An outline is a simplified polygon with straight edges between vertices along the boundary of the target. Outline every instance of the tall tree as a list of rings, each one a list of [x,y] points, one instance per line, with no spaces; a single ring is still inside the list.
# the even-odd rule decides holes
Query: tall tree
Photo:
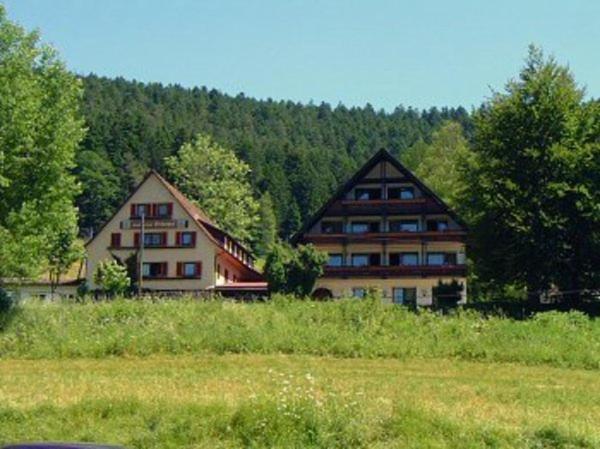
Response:
[[[113,165],[108,157],[98,152],[85,150],[77,153],[77,167],[75,172],[80,182],[82,188],[77,200],[80,215],[80,225],[82,229],[96,231],[112,214],[122,200],[122,193],[121,182]]]
[[[475,118],[474,157],[464,173],[469,185],[464,198],[474,230],[474,254],[478,273],[482,280],[495,284],[516,283],[526,286],[530,295],[534,296],[552,286],[568,291],[598,286],[600,266],[600,116],[597,104],[586,104],[583,99],[583,90],[578,87],[568,68],[561,66],[552,58],[545,58],[539,49],[531,46],[525,65],[517,79],[508,83],[504,93],[497,93],[484,105]]]
[[[454,122],[446,122],[432,134],[431,143],[427,144],[421,141],[414,145],[402,154],[401,161],[410,169],[430,188],[452,207],[460,206],[459,196],[464,188],[464,179],[460,167],[467,163],[470,156],[470,151],[461,124]]]
[[[259,218],[256,242],[255,246],[258,256],[265,256],[275,242],[277,237],[277,223],[273,208],[273,203],[270,195],[267,191],[260,199],[259,206]]]
[[[233,152],[217,144],[211,137],[199,134],[193,142],[184,144],[175,156],[169,157],[165,160],[170,176],[185,195],[199,205],[219,226],[244,242],[251,243],[255,242],[259,206],[253,194],[249,178],[251,172],[249,166],[244,162],[239,160]]]
[[[75,151],[84,134],[83,122],[78,111],[81,94],[80,83],[65,67],[51,47],[41,44],[37,32],[29,32],[7,19],[4,7],[0,6],[0,277],[31,277],[40,273],[48,264],[49,256],[57,257],[56,250],[69,250],[68,245],[55,245],[66,235],[71,235],[76,222],[73,199],[77,192],[77,183],[72,173]]]

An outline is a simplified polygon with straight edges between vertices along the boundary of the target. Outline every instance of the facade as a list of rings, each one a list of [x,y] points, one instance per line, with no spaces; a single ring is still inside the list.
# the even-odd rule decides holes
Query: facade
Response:
[[[265,293],[266,285],[261,276],[253,267],[254,259],[248,250],[231,236],[217,227],[204,212],[190,201],[156,172],[152,170],[114,215],[86,245],[87,253],[86,280],[89,288],[96,289],[94,274],[99,263],[106,260],[118,260],[124,263],[129,260],[134,260],[138,268],[142,258],[143,289],[147,291],[170,292],[222,291],[227,294],[246,293]],[[142,233],[142,216],[144,228]]]
[[[407,304],[432,305],[434,300],[434,287],[440,282],[448,283],[454,280],[462,284],[461,302],[466,301],[466,227],[460,218],[439,198],[385,150],[381,150],[358,171],[306,224],[293,238],[293,243],[311,243],[330,256],[324,274],[317,282],[314,295],[320,297],[363,296],[367,288],[379,288],[387,301]]]

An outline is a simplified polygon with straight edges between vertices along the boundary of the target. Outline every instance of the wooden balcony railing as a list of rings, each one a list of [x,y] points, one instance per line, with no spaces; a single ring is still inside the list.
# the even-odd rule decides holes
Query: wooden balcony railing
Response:
[[[415,277],[448,276],[457,276],[461,277],[466,276],[467,272],[466,265],[418,265],[382,266],[364,266],[360,267],[350,266],[342,266],[338,267],[326,266],[323,277],[330,278],[370,277],[381,277],[385,278],[392,277]]]
[[[408,200],[389,199],[371,200],[340,200],[331,205],[327,212],[327,216],[358,215],[380,215],[384,213],[398,215],[433,214],[444,213],[444,209],[436,202],[429,198],[417,198]]]
[[[392,232],[388,231],[380,232],[355,233],[315,234],[305,234],[303,237],[303,242],[308,243],[324,243],[355,242],[400,241],[408,242],[415,241],[433,241],[464,242],[466,239],[467,231],[459,230],[448,230],[444,231],[431,231],[409,232]]]

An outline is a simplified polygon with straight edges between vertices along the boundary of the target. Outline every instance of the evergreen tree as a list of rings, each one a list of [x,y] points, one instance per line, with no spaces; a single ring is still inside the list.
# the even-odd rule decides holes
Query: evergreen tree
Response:
[[[261,198],[259,204],[259,223],[255,247],[258,255],[262,256],[266,255],[276,240],[277,234],[277,223],[273,208],[273,203],[270,195],[267,191]]]

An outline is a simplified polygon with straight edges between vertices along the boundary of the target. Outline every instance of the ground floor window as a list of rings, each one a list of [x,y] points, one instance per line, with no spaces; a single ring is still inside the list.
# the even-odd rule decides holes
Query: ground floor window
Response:
[[[393,301],[395,304],[399,304],[411,306],[416,306],[416,299],[417,293],[416,288],[412,287],[400,287],[393,289]]]
[[[183,277],[192,277],[197,278],[201,276],[201,272],[202,268],[201,262],[179,262],[177,265],[177,275]]]
[[[365,292],[366,294],[365,288],[361,287],[354,287],[356,288],[352,288],[352,297],[359,299],[363,299],[365,296]]]
[[[144,263],[142,267],[142,271],[143,277],[147,278],[151,278],[166,277],[167,275],[167,262],[152,262],[150,263]]]

